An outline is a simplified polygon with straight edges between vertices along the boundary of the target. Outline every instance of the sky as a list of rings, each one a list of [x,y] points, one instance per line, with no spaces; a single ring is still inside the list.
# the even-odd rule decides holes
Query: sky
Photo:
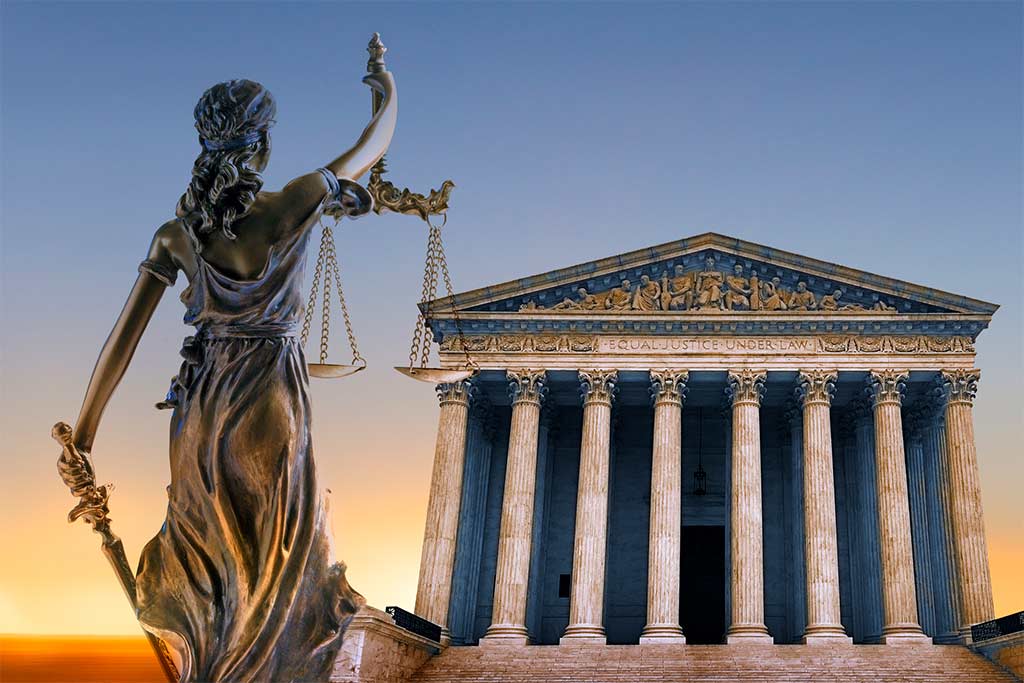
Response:
[[[369,118],[369,92],[361,82],[370,34],[381,31],[400,93],[399,126],[388,157],[394,182],[423,191],[450,177],[457,183],[445,235],[455,289],[466,290],[712,231],[1002,305],[976,346],[983,376],[974,412],[997,614],[1024,609],[1024,528],[1019,497],[1024,474],[1024,360],[1022,356],[1022,3],[610,3],[49,3],[2,2],[0,313],[0,430],[5,448],[0,490],[5,509],[0,532],[0,633],[137,633],[135,622],[89,530],[65,522],[72,500],[54,472],[58,451],[48,434],[55,420],[74,421],[96,356],[127,295],[155,229],[172,216],[198,150],[191,109],[204,89],[221,80],[244,77],[265,83],[279,101],[267,190],[324,164],[352,144]],[[369,370],[346,380],[313,382],[314,442],[321,482],[331,490],[335,542],[353,584],[374,606],[413,606],[438,411],[433,389],[390,370],[406,358],[418,300],[426,235],[421,221],[391,214],[342,225],[337,242],[349,306]],[[179,364],[182,277],[160,306],[103,420],[93,450],[99,479],[116,483],[111,514],[132,561],[164,516],[169,413],[153,409]]]

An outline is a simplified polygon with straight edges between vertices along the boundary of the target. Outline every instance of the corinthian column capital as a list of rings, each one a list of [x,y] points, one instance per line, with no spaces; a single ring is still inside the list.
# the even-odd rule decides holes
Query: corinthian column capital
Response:
[[[477,388],[473,385],[472,378],[455,382],[437,384],[435,388],[440,405],[444,405],[450,403],[457,403],[468,406],[471,403],[477,392]]]
[[[811,404],[822,404],[827,406],[831,405],[831,401],[834,396],[838,374],[836,370],[822,370],[817,369],[808,371],[800,371],[798,377],[798,385],[795,391],[796,400],[801,407]]]
[[[729,371],[727,381],[726,393],[733,406],[744,403],[760,406],[765,390],[766,372],[759,370],[744,369]]]
[[[980,377],[980,371],[976,369],[958,369],[954,370],[941,370],[939,379],[942,399],[943,397],[945,403],[964,403],[972,405],[977,392],[978,384]]]
[[[873,406],[889,403],[901,405],[906,383],[910,373],[906,371],[887,369],[889,370],[871,370],[866,381],[867,386],[865,391],[870,398]]]
[[[523,369],[525,370],[507,371],[507,378],[509,386],[509,394],[513,404],[522,402],[540,404],[547,392],[547,384],[546,371],[541,370]]]
[[[684,370],[665,369],[661,370],[651,370],[650,375],[651,381],[650,392],[654,403],[668,402],[681,404],[685,398],[687,392],[688,372]]]
[[[611,404],[615,394],[618,375],[617,370],[594,369],[596,370],[582,370],[578,371],[581,393],[584,403],[592,403],[597,402]]]

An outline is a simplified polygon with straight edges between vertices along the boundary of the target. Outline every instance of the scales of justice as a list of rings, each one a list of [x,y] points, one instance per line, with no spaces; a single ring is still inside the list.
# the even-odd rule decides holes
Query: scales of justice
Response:
[[[474,374],[477,368],[467,352],[463,369],[446,369],[428,366],[431,347],[431,335],[427,322],[430,318],[432,303],[436,300],[439,277],[443,280],[449,303],[454,297],[441,231],[447,221],[448,200],[455,183],[446,179],[438,190],[432,190],[425,196],[407,189],[400,189],[382,177],[387,171],[386,159],[382,157],[372,168],[367,188],[374,201],[373,211],[378,214],[392,212],[418,216],[429,227],[421,296],[421,309],[418,315],[410,348],[408,365],[394,367],[397,371],[413,379],[434,384],[456,382]],[[365,369],[366,362],[359,352],[344,297],[335,247],[333,229],[322,222],[321,242],[302,329],[302,343],[307,344],[322,276],[321,327],[319,362],[308,364],[309,375],[320,378],[343,378]],[[335,282],[352,357],[350,364],[333,364],[327,362],[330,326],[330,297],[332,276]],[[378,73],[385,70],[384,55],[387,49],[380,40],[379,34],[374,34],[367,49],[370,54],[368,73]],[[381,104],[382,95],[374,91],[370,109],[375,115]],[[460,341],[463,335],[458,313],[453,313]],[[335,228],[342,217],[326,211],[335,221]],[[441,216],[439,226],[431,217]]]
[[[394,367],[397,371],[410,378],[434,384],[449,383],[465,379],[476,373],[477,366],[467,352],[463,368],[451,369],[429,366],[432,336],[429,324],[438,293],[439,281],[443,281],[447,296],[443,301],[450,305],[454,303],[454,296],[442,238],[442,229],[447,221],[448,200],[455,184],[446,179],[437,190],[430,190],[426,195],[399,188],[383,178],[388,170],[384,156],[372,167],[366,188],[374,200],[374,213],[394,212],[419,217],[427,226],[428,235],[419,310],[414,330],[407,364]],[[344,296],[334,234],[344,214],[339,206],[332,210],[329,206],[323,212],[334,220],[333,228],[320,220],[321,239],[300,334],[302,346],[307,347],[317,306],[320,310],[320,341],[317,361],[307,363],[309,376],[317,378],[345,378],[365,369],[367,363],[359,351]],[[94,467],[88,455],[75,448],[73,429],[65,423],[57,422],[50,435],[63,447],[58,469],[78,502],[68,515],[69,523],[83,518],[102,538],[101,547],[133,609],[137,608],[136,578],[119,537],[111,531],[108,503],[112,484],[97,486]],[[352,356],[349,364],[332,363],[328,360],[332,290],[336,292]],[[179,673],[167,644],[148,630],[146,635],[169,682],[179,682]],[[369,74],[386,72],[384,56],[387,49],[375,33],[367,48],[370,56],[366,67]],[[375,115],[383,104],[383,94],[373,91],[370,112]],[[463,337],[461,322],[452,305],[458,337]]]

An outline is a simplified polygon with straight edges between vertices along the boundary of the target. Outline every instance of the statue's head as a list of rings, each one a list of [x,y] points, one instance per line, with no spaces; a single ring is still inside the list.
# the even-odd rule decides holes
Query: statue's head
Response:
[[[645,274],[641,276],[641,280],[642,284],[646,285],[650,283],[650,277]]]
[[[838,289],[833,292],[833,298],[838,301],[841,297],[842,293],[842,291]]]
[[[625,290],[629,290],[631,286],[631,284],[629,280],[624,279],[621,283],[621,287]]]
[[[584,298],[589,295],[586,289],[587,288],[581,287],[577,289],[577,292],[580,297]]]
[[[181,218],[197,249],[201,250],[205,237],[218,230],[232,240],[235,236],[231,225],[249,211],[263,183],[261,173],[267,166],[271,148],[269,130],[275,121],[276,103],[270,92],[260,84],[249,80],[239,79],[216,84],[203,93],[194,110],[195,125],[202,149],[194,164],[190,185],[179,201],[176,213]]]
[[[714,257],[709,255],[705,260],[705,264],[708,270],[714,269],[715,265],[715,261]]]
[[[805,292],[807,288],[806,283],[802,281],[800,281],[797,285],[797,291],[801,293]]]
[[[734,271],[736,275],[742,275],[743,271],[743,266],[740,264],[736,264],[734,267]]]
[[[674,269],[674,272],[676,276],[680,276],[684,275],[685,271],[685,269],[683,265],[676,265]]]

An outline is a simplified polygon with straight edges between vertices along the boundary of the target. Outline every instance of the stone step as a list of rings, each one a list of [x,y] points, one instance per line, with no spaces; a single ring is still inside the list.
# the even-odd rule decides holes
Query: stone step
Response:
[[[451,647],[432,659],[411,679],[415,682],[490,683],[498,681],[510,683],[584,682],[591,683],[651,683],[697,681],[749,683],[817,683],[825,680],[840,683],[1007,683],[1018,680],[1008,672],[965,647],[946,645],[904,646],[864,645],[819,646],[787,645],[756,645],[740,646],[700,645],[626,646]]]

